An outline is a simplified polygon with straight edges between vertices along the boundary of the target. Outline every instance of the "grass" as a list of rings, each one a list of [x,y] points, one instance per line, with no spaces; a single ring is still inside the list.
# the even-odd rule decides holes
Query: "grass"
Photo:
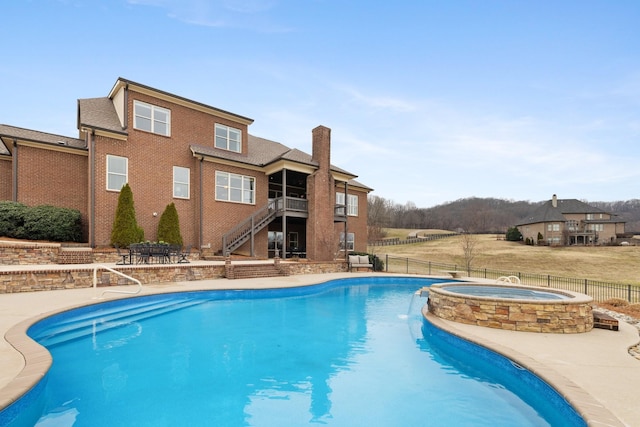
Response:
[[[542,274],[565,277],[570,277],[628,284],[640,285],[640,246],[579,246],[563,247],[529,246],[514,242],[499,240],[497,234],[490,235],[475,235],[476,243],[471,267]],[[385,255],[410,258],[418,260],[465,265],[461,238],[457,236],[422,243],[388,246],[369,246],[368,251],[377,255],[383,259]],[[418,230],[388,229],[388,236],[406,238],[407,234]]]

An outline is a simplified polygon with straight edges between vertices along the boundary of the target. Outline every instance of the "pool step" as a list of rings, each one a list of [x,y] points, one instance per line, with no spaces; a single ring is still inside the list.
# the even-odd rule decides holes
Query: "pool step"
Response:
[[[63,321],[37,332],[32,338],[44,346],[50,346],[113,328],[126,326],[136,321],[203,303],[206,300],[196,299],[181,299],[176,301],[175,298],[145,303],[133,306],[123,305],[107,309],[100,309]]]

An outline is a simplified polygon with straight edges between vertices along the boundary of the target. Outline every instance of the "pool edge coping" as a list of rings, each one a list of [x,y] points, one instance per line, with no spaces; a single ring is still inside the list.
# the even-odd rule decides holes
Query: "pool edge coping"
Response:
[[[589,426],[609,426],[623,427],[628,426],[588,392],[568,378],[560,374],[556,369],[548,367],[542,363],[527,355],[498,343],[485,339],[481,340],[478,336],[456,328],[455,322],[444,320],[424,309],[422,313],[426,320],[436,327],[454,336],[495,352],[517,363],[531,372],[547,383],[555,390],[573,407]],[[474,326],[482,329],[482,326]]]

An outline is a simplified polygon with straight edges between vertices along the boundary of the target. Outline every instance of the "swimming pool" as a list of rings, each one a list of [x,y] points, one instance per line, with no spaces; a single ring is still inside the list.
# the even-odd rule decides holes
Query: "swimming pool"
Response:
[[[416,425],[585,425],[584,421],[554,390],[534,376],[501,356],[442,332],[424,320],[419,310],[424,303],[414,292],[439,280],[413,278],[364,278],[333,281],[303,288],[260,291],[226,291],[182,293],[115,301],[59,314],[33,325],[28,334],[48,347],[55,361],[45,381],[17,403],[24,418],[8,424],[6,416],[11,410],[0,412],[0,425],[72,425],[76,426],[125,425],[234,425]]]

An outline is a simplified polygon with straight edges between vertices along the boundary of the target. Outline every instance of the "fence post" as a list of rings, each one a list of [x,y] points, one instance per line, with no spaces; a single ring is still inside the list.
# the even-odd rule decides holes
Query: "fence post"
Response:
[[[409,259],[407,256],[406,261],[406,274],[408,274],[409,270]]]
[[[431,275],[431,261],[429,261],[428,264],[428,274]]]
[[[584,282],[585,286],[584,290],[584,294],[587,294],[588,296],[588,279],[585,279]]]
[[[484,279],[487,279],[487,270],[485,267],[484,272]]]
[[[386,259],[385,257],[386,263],[386,271],[388,274],[389,268],[389,255],[387,254],[385,255]]]
[[[632,302],[631,295],[631,285],[627,285],[628,292],[628,296],[627,300],[630,302]]]

